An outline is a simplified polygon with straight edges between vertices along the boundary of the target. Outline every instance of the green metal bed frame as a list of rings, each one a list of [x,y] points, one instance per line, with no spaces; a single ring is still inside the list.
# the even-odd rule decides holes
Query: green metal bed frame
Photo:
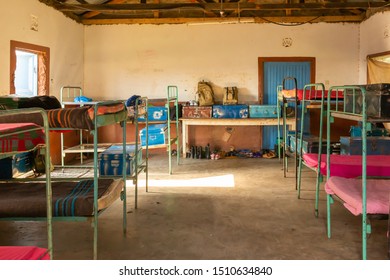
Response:
[[[180,162],[180,138],[179,119],[179,115],[178,90],[177,86],[167,86],[167,101],[166,105],[167,111],[167,126],[168,132],[167,130],[168,136],[168,147],[169,169],[169,174],[172,175],[172,145],[176,144],[176,156],[177,166]],[[173,104],[175,112],[175,122],[176,136],[173,138],[171,138],[171,125],[172,119],[171,121],[170,115],[171,111],[170,104]]]
[[[315,171],[317,176],[316,177],[315,210],[315,216],[318,217],[319,193],[320,184],[323,180],[320,170],[320,165],[322,152],[323,124],[323,117],[325,112],[324,107],[324,98],[325,88],[324,84],[320,83],[306,84],[303,89],[303,97],[301,101],[302,106],[301,113],[301,119],[300,130],[301,132],[299,136],[300,151],[298,154],[299,161],[298,168],[297,194],[299,200],[300,198],[301,191],[302,169],[303,164],[310,169]],[[320,107],[320,114],[319,139],[319,147],[317,164],[317,168],[314,169],[304,163],[302,156],[303,154],[303,135],[302,131],[304,130],[304,116],[308,111],[307,105],[311,103],[311,100],[305,100],[307,90],[311,91],[312,90],[316,91],[318,90],[322,91],[320,105],[315,107]],[[316,99],[315,102],[319,102]]]
[[[53,257],[53,248],[52,227],[52,223],[53,219],[52,214],[52,190],[51,186],[50,165],[50,149],[49,130],[49,126],[47,114],[43,109],[31,108],[24,109],[0,110],[0,116],[11,115],[29,114],[40,113],[42,117],[43,121],[43,126],[39,129],[43,129],[45,137],[45,145],[40,147],[44,149],[45,159],[45,171],[48,176],[45,176],[46,190],[46,210],[47,214],[45,218],[41,218],[40,220],[45,220],[47,224],[47,249],[51,260]],[[37,219],[25,217],[25,218],[15,217],[17,218],[0,218],[0,220],[17,221],[28,221],[35,220]],[[8,152],[5,156],[0,154],[0,158],[7,157],[11,155]],[[0,135],[3,136],[8,136],[6,135]],[[18,152],[13,153],[17,154]],[[21,131],[17,132],[20,133]]]
[[[338,103],[333,110],[330,104],[330,94],[328,94],[327,103],[328,101],[327,110],[327,181],[330,177],[330,157],[331,149],[330,142],[331,124],[334,120],[334,118],[341,118],[358,121],[362,122],[362,258],[363,260],[367,259],[367,240],[368,236],[371,232],[371,228],[367,218],[367,210],[366,206],[367,198],[366,186],[367,182],[366,162],[367,152],[366,148],[367,142],[367,132],[371,130],[371,121],[380,122],[384,120],[376,119],[368,119],[366,111],[366,91],[364,87],[358,86],[334,86],[329,89],[329,92],[336,91],[342,91],[345,99],[345,92],[348,90],[352,91],[353,97],[353,107],[352,112],[346,112],[346,102],[344,102],[343,109],[339,108]],[[334,199],[332,195],[327,194],[327,232],[328,238],[331,238],[331,206],[334,202]],[[362,98],[362,109],[361,113],[357,114],[355,108],[357,94],[361,94]]]

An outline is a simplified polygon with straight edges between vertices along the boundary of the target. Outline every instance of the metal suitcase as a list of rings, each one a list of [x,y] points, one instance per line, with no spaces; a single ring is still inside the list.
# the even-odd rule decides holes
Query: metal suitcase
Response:
[[[185,118],[211,118],[212,114],[212,106],[183,106],[182,111],[182,117]]]
[[[390,155],[390,137],[384,137],[367,137],[367,146],[366,150],[368,155]],[[340,139],[340,153],[346,155],[362,155],[362,137],[346,137],[342,136]]]
[[[249,105],[249,118],[277,118],[278,110],[277,105]]]

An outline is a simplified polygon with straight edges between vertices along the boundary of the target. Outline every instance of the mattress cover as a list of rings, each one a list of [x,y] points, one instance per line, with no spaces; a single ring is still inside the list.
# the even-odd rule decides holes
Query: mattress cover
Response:
[[[65,128],[86,129],[90,130],[94,129],[94,122],[96,117],[98,126],[100,126],[121,121],[126,120],[127,116],[127,112],[123,103],[117,103],[112,105],[105,105],[101,106],[97,105],[96,116],[95,115],[95,110],[94,106],[88,106],[69,108],[65,108],[49,110],[47,111],[48,115],[49,125],[50,128]]]
[[[343,205],[354,215],[358,215],[362,214],[362,180],[354,178],[344,178],[335,176],[329,178],[325,185],[325,190],[327,194],[336,195],[343,201]],[[390,180],[380,179],[368,179],[366,182],[366,191],[367,195],[366,206],[366,210],[367,214],[389,214]]]
[[[330,157],[330,164],[331,162],[330,170],[331,176],[338,176],[346,178],[353,178],[358,177],[362,175],[362,155],[335,155],[331,154]],[[366,160],[366,170],[367,176],[390,176],[390,155],[367,155]],[[318,154],[311,153],[307,153],[303,155],[303,159],[306,165],[312,168],[317,168],[318,162]],[[326,156],[324,153],[321,157],[320,173],[325,176],[327,172],[327,161]]]
[[[0,123],[0,153],[5,154],[9,153],[11,154],[17,152],[25,151],[29,151],[41,144],[45,144],[45,136],[43,131],[41,127],[33,123]]]
[[[13,183],[0,183],[0,217],[46,217],[46,184],[38,182]],[[52,182],[52,211],[53,217],[90,216],[93,214],[94,191],[94,185],[93,180],[83,180],[79,181],[74,181]],[[124,185],[122,179],[99,179],[98,198],[98,211],[106,208],[119,198]]]
[[[318,90],[310,89],[305,90],[305,94],[304,95],[303,89],[292,89],[288,90],[282,90],[282,95],[287,98],[293,98],[297,95],[298,100],[303,100],[303,97],[305,97],[305,100],[321,100],[322,96],[322,90]],[[343,99],[344,95],[343,96],[343,91],[332,91],[331,94],[330,98],[333,99]],[[328,90],[324,90],[324,99],[326,100],[328,96]]]
[[[47,249],[34,246],[0,246],[0,260],[49,260],[50,258],[49,254]]]

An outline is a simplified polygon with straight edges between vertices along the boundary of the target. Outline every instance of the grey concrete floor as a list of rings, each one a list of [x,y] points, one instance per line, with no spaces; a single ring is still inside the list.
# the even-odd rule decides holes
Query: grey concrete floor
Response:
[[[332,207],[332,238],[328,239],[326,232],[326,197],[322,187],[320,198],[319,218],[314,217],[314,197],[315,173],[307,169],[303,170],[303,187],[301,199],[297,199],[293,167],[284,179],[281,162],[277,159],[231,159],[211,160],[183,159],[179,166],[174,165],[173,174],[168,176],[167,154],[151,153],[149,164],[149,193],[145,192],[145,187],[139,187],[138,209],[134,209],[134,187],[129,183],[127,195],[127,233],[123,235],[122,222],[122,203],[119,199],[99,217],[98,258],[103,259],[151,260],[155,259],[178,260],[238,260],[259,259],[280,260],[297,260],[361,259],[361,217],[354,216],[337,201]],[[53,231],[55,259],[92,259],[93,231],[90,222],[55,222]],[[44,222],[2,222],[0,224],[0,245],[34,245],[46,247],[46,227]],[[372,233],[368,240],[368,259],[387,259],[387,220],[372,220]],[[144,184],[145,174],[140,174],[140,185]],[[206,178],[207,183],[203,185],[197,182],[202,178]],[[233,187],[222,178],[232,179]],[[164,186],[155,186],[158,182],[167,184]]]

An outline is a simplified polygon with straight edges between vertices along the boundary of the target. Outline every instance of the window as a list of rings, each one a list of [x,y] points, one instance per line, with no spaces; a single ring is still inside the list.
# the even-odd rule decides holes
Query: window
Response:
[[[11,41],[10,54],[11,63],[10,64],[10,93],[14,94],[30,96],[37,95],[49,95],[49,78],[50,52],[50,48],[21,42]]]

